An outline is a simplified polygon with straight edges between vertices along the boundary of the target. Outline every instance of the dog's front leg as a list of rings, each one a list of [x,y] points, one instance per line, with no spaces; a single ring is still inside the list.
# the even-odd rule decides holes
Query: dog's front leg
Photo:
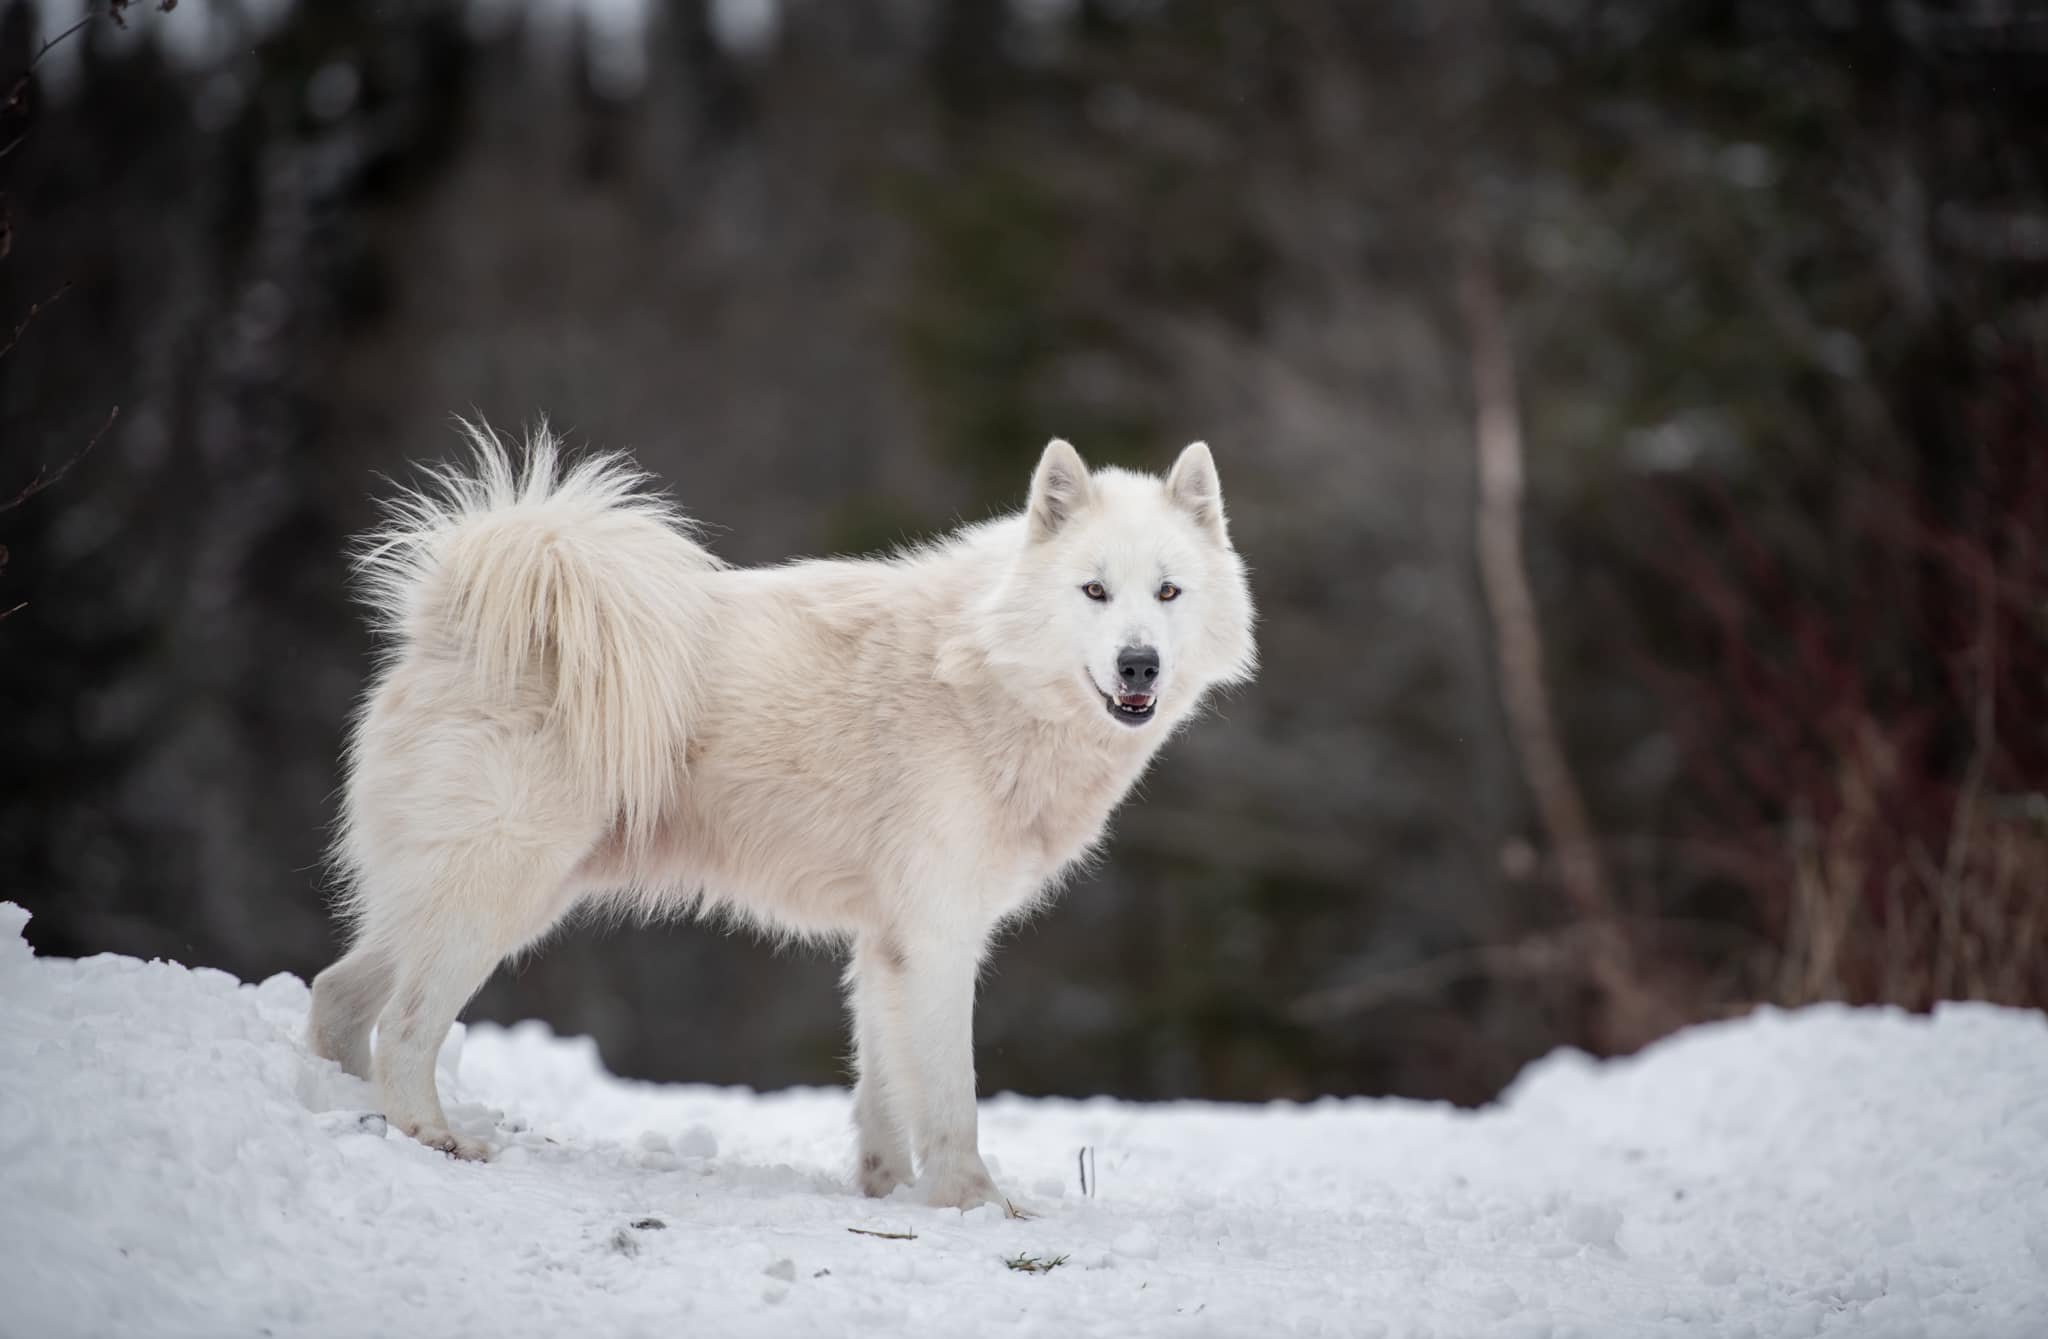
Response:
[[[908,1134],[908,1105],[902,1077],[889,1074],[886,1039],[887,1025],[893,1002],[888,978],[896,971],[893,940],[866,934],[858,940],[846,979],[853,1018],[857,1078],[852,1105],[857,1142],[857,1183],[863,1194],[879,1198],[915,1178]]]
[[[969,1208],[1001,1198],[979,1154],[972,1030],[975,983],[986,933],[928,934],[891,934],[872,958],[876,969],[873,996],[882,1006],[881,1042],[895,1110],[907,1122],[918,1164],[917,1190],[921,1198],[934,1206]]]

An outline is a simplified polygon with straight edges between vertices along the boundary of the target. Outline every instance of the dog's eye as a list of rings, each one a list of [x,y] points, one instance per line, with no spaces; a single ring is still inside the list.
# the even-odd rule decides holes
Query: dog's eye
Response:
[[[1181,593],[1180,588],[1172,583],[1168,582],[1162,584],[1157,593],[1157,599],[1162,602],[1168,602],[1177,598]]]
[[[1106,601],[1109,596],[1105,586],[1100,581],[1091,581],[1081,588],[1084,594],[1093,601]]]

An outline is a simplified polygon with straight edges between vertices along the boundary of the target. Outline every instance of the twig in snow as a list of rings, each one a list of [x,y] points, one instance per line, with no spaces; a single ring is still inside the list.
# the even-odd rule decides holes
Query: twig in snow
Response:
[[[850,1227],[845,1229],[850,1233],[890,1240],[917,1240],[917,1234],[913,1232],[894,1232]]]
[[[1008,1268],[1014,1271],[1043,1274],[1048,1273],[1066,1263],[1070,1257],[1066,1254],[1050,1257],[1038,1257],[1024,1252],[1012,1257],[1006,1258],[1005,1263]]]

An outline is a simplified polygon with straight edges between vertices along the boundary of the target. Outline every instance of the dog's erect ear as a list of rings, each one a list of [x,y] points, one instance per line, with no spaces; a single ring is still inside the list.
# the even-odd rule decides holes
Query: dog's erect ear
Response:
[[[1171,500],[1193,517],[1197,524],[1222,544],[1228,545],[1228,533],[1219,479],[1209,447],[1204,442],[1195,442],[1184,449],[1167,478],[1166,487]]]
[[[1048,444],[1034,473],[1027,510],[1029,532],[1033,541],[1052,537],[1091,501],[1092,488],[1087,467],[1073,446],[1064,440],[1055,439]]]

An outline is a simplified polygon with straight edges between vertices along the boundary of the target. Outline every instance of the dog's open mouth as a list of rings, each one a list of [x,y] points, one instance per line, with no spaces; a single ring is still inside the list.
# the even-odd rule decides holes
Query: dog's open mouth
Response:
[[[1142,724],[1153,716],[1157,698],[1151,693],[1121,693],[1105,696],[1105,702],[1112,716],[1125,724],[1134,725]]]

